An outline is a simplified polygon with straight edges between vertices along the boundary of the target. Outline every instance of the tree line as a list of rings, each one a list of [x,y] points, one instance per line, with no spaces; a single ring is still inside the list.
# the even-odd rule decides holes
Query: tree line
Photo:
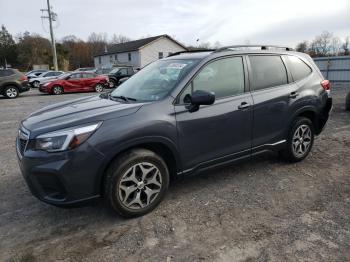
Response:
[[[336,56],[350,55],[350,36],[344,37],[346,38],[342,40],[336,36],[332,33],[324,30],[321,34],[316,36],[313,40],[309,41],[304,40],[296,45],[296,51],[307,53],[312,57]]]
[[[52,66],[52,61],[51,44],[49,40],[36,33],[24,32],[13,37],[3,24],[0,31],[0,67],[6,64],[24,71],[32,69],[33,65],[40,64],[47,64]],[[57,55],[59,68],[63,70],[73,70],[80,67],[88,67],[94,65],[93,57],[99,53],[103,53],[105,49],[115,44],[126,42],[132,40],[125,36],[113,34],[110,39],[106,33],[96,33],[94,32],[89,35],[87,42],[73,35],[66,36],[56,42]],[[307,53],[313,57],[345,55],[350,55],[350,41],[349,36],[342,40],[331,32],[325,31],[310,41],[305,40],[297,44],[296,51]],[[217,41],[213,46],[209,43],[199,43],[198,46],[189,47],[190,49],[205,48],[216,48],[222,46]]]
[[[46,64],[52,66],[52,61],[51,42],[47,39],[38,34],[34,33],[26,32],[19,34],[14,37],[10,34],[3,24],[0,31],[0,67],[6,64],[24,71],[30,70],[35,65]],[[111,38],[108,38],[108,35],[104,33],[96,33],[94,32],[89,35],[87,42],[73,35],[66,36],[56,42],[56,49],[59,68],[65,70],[73,70],[80,67],[89,67],[94,65],[93,58],[96,55],[103,52],[112,45],[129,41],[131,40],[127,36],[113,34]]]

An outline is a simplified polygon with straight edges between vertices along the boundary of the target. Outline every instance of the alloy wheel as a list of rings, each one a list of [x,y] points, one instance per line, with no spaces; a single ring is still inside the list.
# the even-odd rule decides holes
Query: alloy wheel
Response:
[[[121,201],[124,206],[130,209],[142,209],[150,205],[157,197],[161,190],[162,186],[162,179],[161,174],[158,168],[154,165],[148,162],[142,162],[134,165],[127,170],[122,176],[118,186],[118,191],[119,197]]]
[[[12,98],[14,98],[18,96],[18,92],[16,88],[12,87],[11,87],[7,89],[6,92],[7,97]]]
[[[292,147],[294,155],[299,158],[304,156],[308,151],[310,147],[312,139],[311,136],[311,130],[309,126],[307,125],[300,125],[296,130],[294,133],[292,143]]]
[[[101,93],[99,92],[103,92],[104,89],[102,85],[101,84],[97,84],[95,87],[95,91]]]
[[[34,81],[33,83],[34,87],[38,88],[40,86],[40,82],[38,81]]]
[[[56,87],[53,87],[53,93],[56,95],[60,95],[62,92],[62,88],[58,86],[54,86]]]

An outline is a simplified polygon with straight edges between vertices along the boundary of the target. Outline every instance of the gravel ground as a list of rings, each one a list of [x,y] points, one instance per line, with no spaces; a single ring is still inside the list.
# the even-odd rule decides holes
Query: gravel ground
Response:
[[[350,112],[344,111],[344,103],[346,92],[350,88],[337,88],[332,91],[334,99],[334,108],[326,129],[316,140],[312,151],[308,158],[297,164],[288,164],[281,161],[274,155],[256,158],[251,161],[175,181],[171,186],[165,199],[156,210],[144,217],[126,220],[112,213],[99,201],[88,207],[72,209],[62,209],[44,204],[33,197],[28,190],[17,164],[14,142],[19,121],[31,112],[46,105],[73,98],[84,96],[89,94],[74,94],[58,96],[41,95],[36,91],[27,92],[15,100],[0,99],[0,261],[190,261],[206,260],[211,261],[350,261]]]

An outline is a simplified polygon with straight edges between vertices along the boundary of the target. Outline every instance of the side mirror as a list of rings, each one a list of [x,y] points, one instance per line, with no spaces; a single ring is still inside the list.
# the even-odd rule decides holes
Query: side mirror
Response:
[[[195,90],[192,95],[188,94],[184,97],[184,102],[190,104],[186,107],[188,108],[190,112],[194,112],[199,110],[200,105],[212,105],[215,101],[215,95],[214,93],[201,90]]]

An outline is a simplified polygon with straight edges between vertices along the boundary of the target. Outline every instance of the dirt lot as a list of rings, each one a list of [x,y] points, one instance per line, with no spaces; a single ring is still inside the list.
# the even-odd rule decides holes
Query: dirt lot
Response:
[[[0,261],[198,261],[202,260],[215,261],[350,261],[350,112],[344,111],[344,101],[346,92],[349,88],[338,88],[333,90],[334,104],[333,113],[326,129],[316,140],[311,154],[304,162],[296,164],[286,164],[274,156],[267,156],[227,168],[212,171],[193,177],[182,179],[173,183],[166,198],[154,212],[141,218],[126,220],[111,213],[100,201],[91,206],[75,209],[61,209],[41,203],[30,194],[18,168],[14,142],[19,121],[34,110],[52,103],[82,96],[88,94],[77,94],[57,96],[40,95],[35,91],[31,91],[14,100],[0,99]]]

